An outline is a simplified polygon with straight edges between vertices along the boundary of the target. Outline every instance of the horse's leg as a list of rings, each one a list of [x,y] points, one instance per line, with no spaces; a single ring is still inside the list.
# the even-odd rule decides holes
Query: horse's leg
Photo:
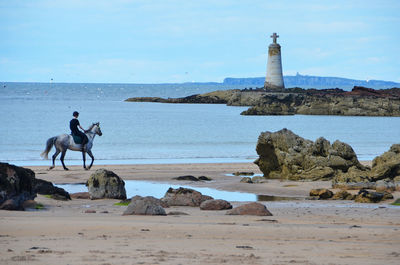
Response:
[[[61,154],[60,160],[61,160],[62,165],[64,169],[65,170],[69,170],[68,167],[67,169],[64,163],[64,158],[67,150],[63,150]]]
[[[60,150],[56,148],[56,150],[52,157],[52,166],[49,168],[50,170],[54,168],[55,166],[55,160],[58,155],[60,152]]]
[[[86,168],[86,163],[85,165],[86,159],[86,152],[84,151],[82,152],[83,162],[83,168],[86,170],[88,170],[88,168]]]
[[[91,151],[92,150],[88,150],[87,152],[89,156],[90,156],[92,160],[91,159],[91,163],[88,168],[89,170],[92,166],[94,161],[94,157]]]

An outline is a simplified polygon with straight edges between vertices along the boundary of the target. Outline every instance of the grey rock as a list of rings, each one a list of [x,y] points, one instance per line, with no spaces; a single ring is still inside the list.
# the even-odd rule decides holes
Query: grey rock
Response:
[[[159,200],[151,196],[146,197],[136,196],[131,200],[131,202],[127,208],[124,212],[123,215],[166,215],[166,213],[164,209],[159,202]]]
[[[97,169],[90,177],[86,184],[88,188],[90,195],[90,199],[101,199],[105,198],[120,199],[126,199],[126,195],[125,184],[123,180],[118,176],[114,173],[105,169]]]

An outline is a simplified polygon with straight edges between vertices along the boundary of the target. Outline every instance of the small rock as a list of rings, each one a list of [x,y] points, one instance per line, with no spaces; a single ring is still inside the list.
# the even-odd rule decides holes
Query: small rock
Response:
[[[323,199],[328,199],[332,197],[333,197],[333,192],[327,189],[312,189],[310,192],[310,196],[316,196],[320,199],[325,200]]]
[[[164,209],[161,205],[158,199],[155,198],[151,196],[146,197],[136,196],[132,198],[132,199],[126,210],[124,211],[123,215],[166,215],[166,213]]]
[[[238,176],[253,176],[254,174],[254,172],[236,172],[234,173],[233,174],[233,175]]]
[[[248,215],[267,216],[272,216],[272,213],[268,211],[265,205],[256,202],[252,202],[254,203],[245,204],[235,208],[231,210],[226,213],[228,215]]]
[[[338,192],[334,194],[335,195],[331,198],[334,200],[353,200],[355,199],[355,195],[353,195],[346,191],[344,190],[342,190]]]
[[[70,194],[70,197],[73,199],[90,199],[90,193],[88,192],[77,192],[79,193],[74,193]]]
[[[96,213],[96,211],[94,210],[86,210],[85,213]]]
[[[251,183],[249,184],[253,183],[252,179],[249,177],[244,177],[239,181],[242,183]]]
[[[375,203],[379,202],[383,199],[384,195],[384,193],[376,192],[372,192],[367,190],[361,189],[355,199],[355,202],[364,203]]]
[[[198,179],[204,181],[211,181],[212,179],[208,177],[204,176],[199,176]]]
[[[186,175],[184,176],[180,176],[173,179],[177,180],[181,180],[194,181],[199,181],[199,179],[191,175]]]
[[[232,209],[232,205],[227,201],[218,199],[216,200],[209,200],[205,201],[200,204],[200,209],[203,210],[223,210]]]

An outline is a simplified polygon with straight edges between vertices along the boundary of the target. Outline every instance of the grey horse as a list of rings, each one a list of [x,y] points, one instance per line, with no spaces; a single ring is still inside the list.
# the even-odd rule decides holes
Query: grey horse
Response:
[[[88,171],[92,166],[94,161],[94,157],[91,150],[95,136],[97,135],[101,136],[102,134],[99,123],[93,123],[90,128],[86,131],[86,135],[88,138],[88,144],[87,142],[86,147],[83,152],[82,149],[81,144],[76,144],[74,141],[72,135],[64,134],[47,139],[46,148],[41,154],[44,159],[48,159],[48,154],[54,144],[56,150],[52,157],[52,166],[48,169],[53,169],[55,166],[55,160],[57,156],[61,153],[60,159],[64,170],[68,170],[64,163],[64,158],[67,150],[69,149],[73,151],[82,151],[83,161],[83,167]],[[87,168],[85,163],[86,161],[86,152],[91,157],[92,161],[88,168]]]

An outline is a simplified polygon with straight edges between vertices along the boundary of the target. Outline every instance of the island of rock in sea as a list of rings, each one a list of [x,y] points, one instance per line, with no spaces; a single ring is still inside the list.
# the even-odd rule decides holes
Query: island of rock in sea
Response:
[[[279,91],[262,88],[256,89],[245,89],[241,90],[237,89],[216,91],[204,94],[198,94],[180,98],[170,98],[166,99],[155,97],[138,97],[125,99],[129,102],[149,102],[172,103],[191,103],[226,104],[229,106],[247,106],[251,108],[241,113],[243,115],[293,115],[297,114],[308,115],[333,115],[356,116],[400,116],[400,88],[381,89],[377,90],[370,88],[356,86],[350,91],[346,91],[337,88],[333,89],[312,89],[290,88]]]

